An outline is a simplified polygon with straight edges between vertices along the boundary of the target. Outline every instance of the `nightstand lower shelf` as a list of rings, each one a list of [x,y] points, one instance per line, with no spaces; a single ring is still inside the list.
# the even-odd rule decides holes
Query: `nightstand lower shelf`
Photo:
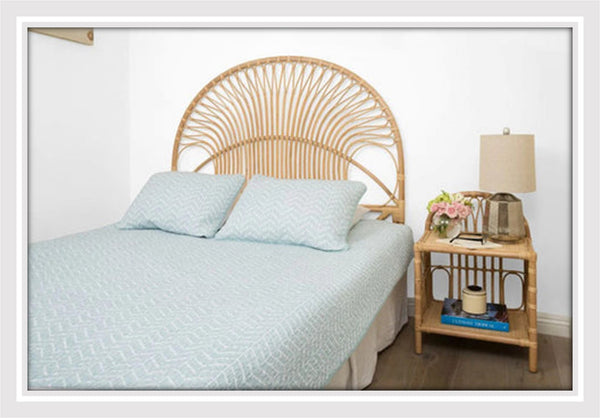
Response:
[[[528,323],[526,311],[509,311],[509,331],[507,332],[451,325],[441,323],[441,314],[443,302],[432,299],[424,313],[421,326],[419,327],[421,332],[430,333],[495,342],[520,346],[525,347],[530,347],[531,345],[528,335]]]

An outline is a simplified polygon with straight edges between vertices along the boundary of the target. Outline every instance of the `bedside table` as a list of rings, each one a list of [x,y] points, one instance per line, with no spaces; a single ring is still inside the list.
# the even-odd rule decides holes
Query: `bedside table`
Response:
[[[468,249],[437,241],[440,237],[431,229],[432,213],[427,217],[424,235],[415,243],[414,250],[415,284],[415,350],[417,354],[422,354],[422,333],[432,333],[516,345],[529,348],[529,372],[537,372],[537,307],[536,266],[537,256],[533,248],[529,228],[525,220],[526,237],[517,243],[505,244],[498,248],[486,249]],[[466,286],[476,284],[487,290],[488,302],[505,304],[505,280],[510,277],[517,277],[521,282],[521,304],[517,307],[508,307],[509,321],[509,332],[497,331],[443,324],[441,322],[441,312],[443,300],[435,299],[433,295],[434,275],[436,280],[441,276],[447,278],[448,298],[460,298],[461,290]],[[463,232],[480,232],[482,223],[485,200],[491,194],[480,192],[462,192],[467,197],[472,198],[473,212],[463,223]],[[431,257],[433,253],[447,254],[449,259],[447,264],[432,264]],[[514,268],[506,266],[505,259],[513,259],[522,261],[522,268]]]

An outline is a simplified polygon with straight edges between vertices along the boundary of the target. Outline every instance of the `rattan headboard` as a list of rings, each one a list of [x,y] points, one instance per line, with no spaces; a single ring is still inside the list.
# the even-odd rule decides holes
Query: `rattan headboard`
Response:
[[[217,174],[243,173],[248,177],[257,174],[288,178],[347,179],[350,171],[357,169],[362,181],[374,183],[383,193],[379,204],[366,204],[372,211],[379,212],[381,220],[391,215],[394,222],[404,223],[404,169],[401,137],[392,113],[379,94],[366,82],[352,72],[335,64],[314,58],[287,56],[279,56],[246,62],[230,69],[216,77],[197,94],[184,113],[177,131],[172,156],[172,171],[180,168],[180,161],[193,151],[201,150],[192,165],[197,172],[211,165]],[[382,167],[392,168],[392,174],[383,179],[375,173]]]

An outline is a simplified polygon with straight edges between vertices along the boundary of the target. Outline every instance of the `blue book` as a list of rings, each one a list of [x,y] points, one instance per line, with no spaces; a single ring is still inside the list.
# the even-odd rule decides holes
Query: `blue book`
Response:
[[[479,315],[469,314],[462,310],[462,301],[459,299],[454,299],[446,298],[443,305],[441,317],[441,322],[445,324],[486,329],[498,331],[509,332],[509,327],[508,314],[506,305],[487,303],[487,313]]]

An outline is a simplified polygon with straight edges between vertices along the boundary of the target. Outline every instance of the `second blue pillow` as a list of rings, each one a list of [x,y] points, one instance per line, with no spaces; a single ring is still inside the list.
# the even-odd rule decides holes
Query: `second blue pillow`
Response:
[[[348,249],[347,236],[351,222],[359,201],[366,191],[366,185],[353,181],[299,180],[277,179],[256,174],[249,182],[223,228],[216,235],[216,239],[236,239],[281,244],[303,245],[324,250],[339,250]]]

